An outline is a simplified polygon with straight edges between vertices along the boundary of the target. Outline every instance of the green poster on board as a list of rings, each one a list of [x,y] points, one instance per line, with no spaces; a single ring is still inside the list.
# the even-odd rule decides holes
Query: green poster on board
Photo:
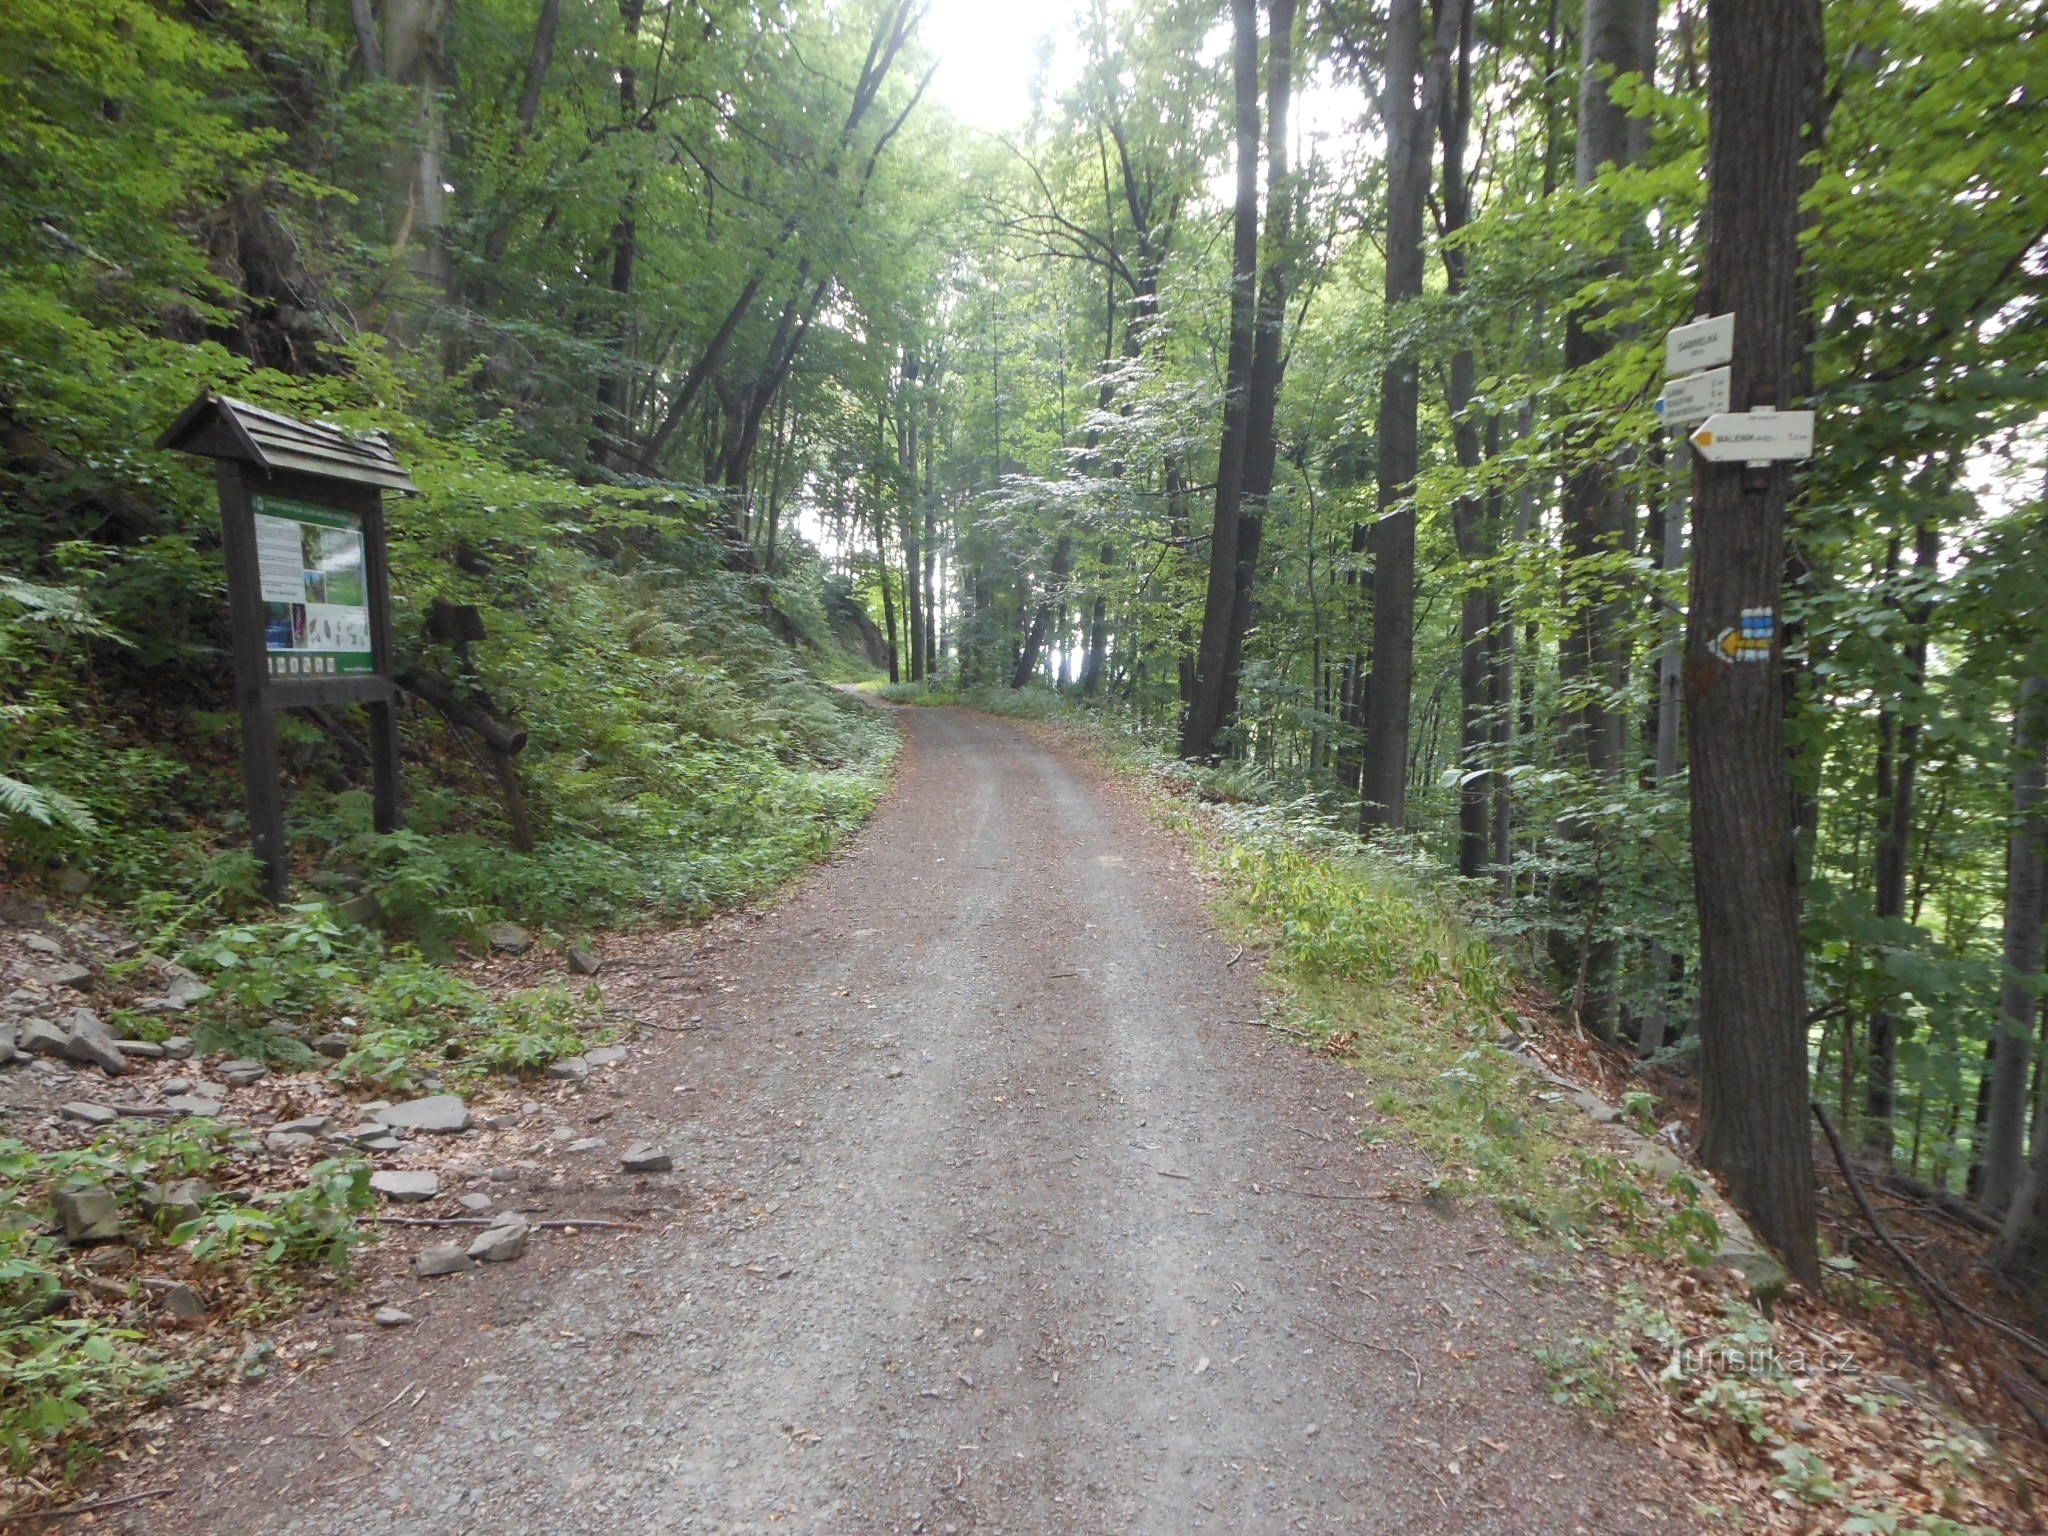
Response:
[[[353,513],[260,494],[252,500],[269,673],[272,679],[371,675],[374,671],[364,533],[361,518]]]

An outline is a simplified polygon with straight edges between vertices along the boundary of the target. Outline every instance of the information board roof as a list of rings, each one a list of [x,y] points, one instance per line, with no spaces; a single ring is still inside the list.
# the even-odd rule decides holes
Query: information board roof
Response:
[[[384,433],[355,433],[331,424],[307,422],[211,392],[201,395],[165,432],[155,446],[216,458],[252,463],[267,471],[297,473],[414,494],[419,490],[400,464]]]

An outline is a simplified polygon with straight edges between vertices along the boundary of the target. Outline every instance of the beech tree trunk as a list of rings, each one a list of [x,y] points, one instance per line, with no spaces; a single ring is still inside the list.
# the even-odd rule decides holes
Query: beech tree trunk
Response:
[[[1296,0],[1269,0],[1268,7],[1266,250],[1258,297],[1246,429],[1245,465],[1231,614],[1219,687],[1218,730],[1228,730],[1236,721],[1245,641],[1251,627],[1253,597],[1266,510],[1276,476],[1278,449],[1275,420],[1285,366],[1283,345],[1290,276],[1292,226],[1287,129],[1292,88],[1292,54]]]
[[[1565,745],[1594,781],[1587,792],[1595,795],[1624,770],[1625,717],[1616,705],[1627,663],[1624,604],[1613,576],[1592,574],[1588,562],[1629,548],[1631,503],[1616,487],[1609,462],[1596,458],[1581,465],[1568,481],[1563,511],[1568,624],[1559,642],[1559,684],[1573,703],[1566,718]],[[1646,135],[1613,98],[1612,81],[1617,74],[1653,72],[1643,14],[1654,16],[1654,0],[1586,0],[1582,31],[1576,181],[1581,188],[1592,184],[1606,165],[1629,166],[1646,146]],[[1577,995],[1580,1022],[1606,1041],[1615,1038],[1617,943],[1604,935],[1599,881],[1584,872],[1558,882],[1564,921],[1551,939],[1559,969],[1584,973]],[[1575,309],[1567,318],[1564,361],[1570,370],[1590,366],[1608,353],[1615,339],[1597,314]],[[1583,844],[1598,834],[1587,819],[1571,816],[1560,829],[1569,842]],[[1592,854],[1583,847],[1576,857],[1583,866]]]
[[[1925,680],[1931,584],[1938,580],[1939,530],[1931,520],[1916,528],[1914,574],[1920,589],[1911,602],[1897,605],[1905,611],[1909,633],[1904,647],[1905,679],[1903,717],[1888,701],[1879,711],[1880,744],[1875,773],[1880,818],[1875,856],[1873,914],[1881,921],[1903,921],[1906,916],[1921,725],[1918,713]],[[1893,1156],[1898,1021],[1890,1008],[1880,1006],[1868,1020],[1863,1147],[1872,1155],[1888,1163]],[[1888,561],[1888,585],[1896,582],[1897,543],[1893,541]]]
[[[448,293],[451,269],[444,234],[447,218],[443,97],[453,80],[444,49],[449,0],[385,0],[381,60],[375,59],[370,45],[364,48],[365,69],[381,73],[413,93],[413,138],[407,154],[395,158],[390,168],[392,259],[410,280],[389,313],[386,329],[397,339],[414,342],[426,331],[430,306]]]
[[[2044,779],[2048,779],[2048,676],[2034,675],[2023,682],[2015,721],[2004,940],[2005,977],[2000,994],[2000,1031],[1994,1040],[1985,1110],[1982,1203],[1995,1215],[2007,1212],[2022,1178],[2032,1041],[2041,1004],[2037,990],[2042,980],[2044,937],[2044,856],[2048,856],[2048,824],[2043,824]]]
[[[1818,1287],[1804,992],[1792,787],[1785,745],[1782,647],[1775,623],[1784,566],[1788,468],[1709,463],[1694,457],[1694,543],[1685,662],[1694,878],[1700,938],[1701,1156],[1800,1280]],[[1734,313],[1733,401],[1737,409],[1789,402],[1799,328],[1799,211],[1802,102],[1808,75],[1823,65],[1819,0],[1764,4],[1751,0],[1707,0],[1711,36],[1708,229],[1703,272],[1705,308]],[[1759,608],[1772,615],[1771,648],[1761,662],[1725,660],[1716,641]]]
[[[1419,464],[1419,374],[1414,356],[1396,352],[1382,370],[1377,433],[1378,518],[1365,539],[1372,563],[1372,648],[1364,690],[1364,744],[1361,770],[1362,828],[1398,830],[1404,825],[1409,752],[1415,608],[1415,516],[1410,498]],[[1440,0],[1434,45],[1424,67],[1421,0],[1390,0],[1383,104],[1387,142],[1388,207],[1384,296],[1389,314],[1423,294],[1423,217],[1431,161],[1430,146],[1456,40],[1462,29],[1465,0]]]
[[[1228,657],[1235,605],[1256,320],[1256,293],[1259,243],[1257,182],[1260,130],[1256,0],[1232,0],[1236,140],[1236,182],[1231,299],[1224,406],[1203,621],[1192,673],[1192,693],[1183,724],[1179,755],[1191,759],[1212,759],[1220,750]]]
[[[1490,746],[1492,588],[1466,575],[1460,602],[1459,818],[1458,865],[1461,877],[1478,878],[1486,867],[1492,831],[1491,784],[1485,770]],[[1467,256],[1454,238],[1469,222],[1470,200],[1464,163],[1472,110],[1471,53],[1472,27],[1469,12],[1460,31],[1454,85],[1441,118],[1443,227],[1446,238],[1441,250],[1448,292],[1455,295],[1465,290]],[[1447,401],[1452,421],[1454,453],[1461,468],[1477,469],[1483,458],[1482,428],[1471,416],[1477,371],[1474,353],[1468,344],[1452,354]],[[1468,567],[1479,565],[1492,553],[1493,535],[1482,498],[1466,495],[1453,504],[1453,536],[1460,559]]]

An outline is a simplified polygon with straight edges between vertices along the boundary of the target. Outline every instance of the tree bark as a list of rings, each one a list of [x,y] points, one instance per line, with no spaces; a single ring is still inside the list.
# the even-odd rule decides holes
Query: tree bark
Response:
[[[1268,0],[1267,175],[1264,242],[1266,249],[1257,302],[1246,428],[1245,466],[1230,624],[1224,653],[1217,709],[1219,731],[1227,731],[1236,721],[1245,641],[1251,628],[1253,599],[1266,510],[1275,480],[1278,457],[1276,414],[1285,368],[1283,345],[1290,282],[1293,190],[1288,163],[1288,122],[1292,91],[1292,58],[1296,0]]]
[[[1702,1157],[1799,1279],[1818,1287],[1804,989],[1791,781],[1785,748],[1782,654],[1776,619],[1784,561],[1788,476],[1783,464],[1759,470],[1695,459],[1694,540],[1685,666],[1694,878],[1700,937]],[[1711,33],[1708,226],[1702,294],[1712,310],[1734,312],[1733,399],[1738,409],[1787,400],[1798,333],[1801,101],[1806,76],[1823,58],[1819,0],[1763,5],[1751,0],[1708,0]],[[1768,613],[1772,645],[1761,662],[1724,660],[1720,637],[1741,630],[1745,610]]]
[[[1593,781],[1587,792],[1596,795],[1623,771],[1625,718],[1616,704],[1627,662],[1624,613],[1613,575],[1592,573],[1590,563],[1628,549],[1631,505],[1617,489],[1608,462],[1590,458],[1568,480],[1563,516],[1568,621],[1559,644],[1559,685],[1571,703],[1564,738]],[[1582,34],[1576,180],[1581,189],[1594,183],[1604,166],[1632,164],[1644,139],[1612,94],[1612,78],[1623,73],[1651,74],[1654,60],[1644,54],[1643,10],[1655,0],[1586,0]],[[1552,937],[1553,956],[1581,966],[1585,979],[1579,1002],[1580,1022],[1606,1041],[1615,1038],[1617,944],[1603,932],[1603,894],[1597,881],[1581,871],[1558,882],[1565,922]],[[1565,360],[1568,370],[1589,367],[1610,352],[1615,339],[1595,314],[1576,308],[1566,319]],[[1583,845],[1599,834],[1589,819],[1573,815],[1560,829],[1582,866],[1593,856]],[[1600,265],[1604,273],[1620,269],[1619,254]],[[1581,957],[1582,932],[1593,935]]]
[[[1470,570],[1491,556],[1493,537],[1482,498],[1463,495],[1453,504],[1453,536],[1464,572],[1460,608],[1460,660],[1458,868],[1464,878],[1478,878],[1486,868],[1492,831],[1491,783],[1485,771],[1490,745],[1491,670],[1489,651],[1493,597],[1489,583],[1474,579]],[[1443,233],[1442,257],[1449,294],[1463,293],[1467,277],[1467,257],[1455,238],[1470,221],[1470,198],[1464,165],[1472,111],[1471,49],[1472,29],[1469,10],[1459,34],[1454,83],[1441,116]],[[1476,470],[1483,458],[1482,428],[1470,415],[1478,368],[1470,344],[1460,346],[1450,359],[1448,398],[1455,456],[1461,469]]]
[[[427,329],[427,306],[447,295],[451,270],[444,237],[447,215],[444,164],[446,133],[441,100],[452,82],[444,45],[449,0],[387,0],[383,13],[382,63],[389,80],[413,92],[414,140],[409,153],[395,158],[390,168],[392,256],[411,281],[391,310],[387,329],[397,340],[416,341]]]
[[[1218,755],[1224,722],[1225,676],[1235,604],[1256,319],[1259,244],[1257,183],[1260,130],[1256,0],[1232,0],[1236,142],[1236,184],[1230,317],[1223,413],[1203,621],[1193,667],[1192,694],[1182,725],[1180,756],[1205,761]]]
[[[1996,1215],[2009,1210],[2021,1179],[2032,1040],[2040,1011],[2044,940],[2044,857],[2048,857],[2048,822],[2043,822],[2044,779],[2048,779],[2048,676],[2034,675],[2023,681],[2015,721],[2004,940],[2005,975],[2000,997],[2000,1030],[1994,1041],[1985,1116],[1982,1204]]]
[[[904,553],[904,599],[909,681],[924,681],[926,667],[924,639],[923,606],[929,599],[921,584],[921,509],[918,484],[921,418],[918,401],[919,360],[914,349],[906,348],[901,360],[895,417],[898,454],[901,467],[901,510],[899,516],[899,531]]]
[[[1361,824],[1364,830],[1398,830],[1404,826],[1409,749],[1415,609],[1415,516],[1411,500],[1418,464],[1419,375],[1415,357],[1399,351],[1389,357],[1381,376],[1377,439],[1378,517],[1366,539],[1372,566],[1372,651],[1364,685],[1364,745],[1361,769]],[[1440,0],[1433,48],[1424,68],[1421,0],[1390,0],[1383,107],[1388,148],[1388,217],[1384,295],[1389,315],[1423,294],[1423,220],[1433,128],[1444,95],[1454,43],[1462,28],[1465,0]]]
[[[1902,604],[1908,628],[1905,650],[1904,716],[1887,703],[1879,712],[1880,745],[1875,774],[1881,820],[1876,844],[1873,913],[1880,922],[1905,920],[1921,730],[1919,711],[1924,691],[1932,586],[1938,579],[1940,534],[1931,518],[1916,529],[1914,572],[1919,591],[1910,603]],[[1863,1145],[1869,1154],[1888,1164],[1893,1155],[1898,1020],[1890,1008],[1881,1004],[1868,1020]],[[1888,568],[1888,583],[1896,582],[1896,541]]]

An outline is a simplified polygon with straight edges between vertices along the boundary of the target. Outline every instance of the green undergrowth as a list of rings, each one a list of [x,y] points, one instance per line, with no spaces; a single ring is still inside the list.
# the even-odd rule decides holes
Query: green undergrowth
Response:
[[[178,1181],[221,1176],[233,1156],[254,1146],[256,1132],[199,1119],[158,1124],[120,1121],[83,1146],[52,1151],[0,1137],[0,1465],[11,1475],[34,1469],[64,1478],[94,1454],[95,1430],[164,1396],[197,1369],[165,1334],[154,1281],[247,1297],[243,1311],[256,1316],[309,1279],[347,1277],[351,1252],[367,1236],[355,1218],[374,1207],[367,1161],[338,1157],[314,1164],[301,1182],[283,1190],[189,1190],[194,1208],[170,1207],[155,1196]],[[119,1244],[73,1247],[57,1231],[59,1194],[84,1189],[106,1192],[119,1222]],[[129,1256],[119,1267],[97,1262],[111,1252]]]

